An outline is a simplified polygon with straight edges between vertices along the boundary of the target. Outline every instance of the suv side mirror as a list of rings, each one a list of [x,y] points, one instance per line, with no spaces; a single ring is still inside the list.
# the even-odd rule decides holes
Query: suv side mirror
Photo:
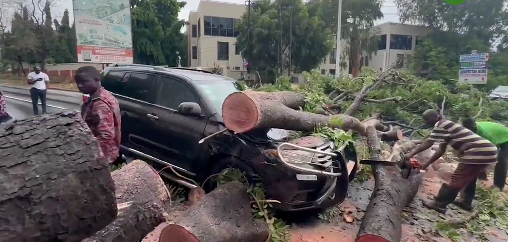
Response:
[[[198,117],[200,117],[202,113],[201,114],[201,110],[200,105],[194,102],[182,102],[178,107],[178,113],[185,116]]]

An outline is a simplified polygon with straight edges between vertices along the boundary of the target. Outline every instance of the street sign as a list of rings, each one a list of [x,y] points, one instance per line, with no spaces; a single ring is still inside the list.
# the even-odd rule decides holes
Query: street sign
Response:
[[[485,61],[479,61],[475,62],[461,62],[461,69],[478,68],[486,68],[487,66],[487,62]]]
[[[459,77],[459,82],[470,84],[486,84],[488,77],[488,67],[489,53],[478,53],[474,51],[470,54],[460,55],[459,60],[460,64]]]

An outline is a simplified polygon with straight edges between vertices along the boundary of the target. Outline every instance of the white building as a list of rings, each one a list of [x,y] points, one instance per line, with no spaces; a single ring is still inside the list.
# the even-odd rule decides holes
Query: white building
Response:
[[[362,58],[363,65],[373,69],[377,71],[386,69],[390,67],[404,68],[407,67],[407,59],[414,51],[418,44],[420,38],[424,36],[430,32],[430,28],[426,27],[396,23],[385,23],[375,27],[374,32],[381,37],[380,38],[378,50],[368,62],[368,58]]]
[[[188,65],[191,67],[212,67],[215,65],[222,67],[226,75],[237,79],[241,73],[247,71],[243,63],[243,59],[238,48],[236,48],[236,36],[238,36],[238,32],[235,28],[235,22],[242,17],[247,8],[244,4],[239,4],[229,3],[207,0],[201,0],[197,10],[190,12],[188,20],[187,32],[188,36]],[[323,74],[335,74],[335,51],[332,51],[333,55],[331,55],[324,60],[320,67]],[[347,71],[347,66],[346,68],[341,71]]]

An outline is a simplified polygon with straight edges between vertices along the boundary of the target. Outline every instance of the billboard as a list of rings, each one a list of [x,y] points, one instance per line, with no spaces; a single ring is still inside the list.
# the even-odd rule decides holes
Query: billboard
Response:
[[[73,0],[73,4],[76,33],[78,62],[93,63],[120,63],[129,64],[133,63],[133,50],[131,24],[130,0],[83,1]]]
[[[489,53],[477,53],[475,51],[471,54],[460,55],[459,60],[460,64],[459,77],[459,82],[470,84],[486,84],[488,79],[488,67]]]

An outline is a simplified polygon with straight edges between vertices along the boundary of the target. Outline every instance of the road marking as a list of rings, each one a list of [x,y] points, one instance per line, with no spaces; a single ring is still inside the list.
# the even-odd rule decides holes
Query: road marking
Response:
[[[30,103],[32,103],[32,101],[28,100],[26,100],[18,98],[5,95],[6,98],[8,98],[16,100],[25,102]],[[45,104],[49,107],[58,109],[63,110],[68,109],[66,108],[60,107],[48,104]],[[40,101],[38,104],[41,105]]]

